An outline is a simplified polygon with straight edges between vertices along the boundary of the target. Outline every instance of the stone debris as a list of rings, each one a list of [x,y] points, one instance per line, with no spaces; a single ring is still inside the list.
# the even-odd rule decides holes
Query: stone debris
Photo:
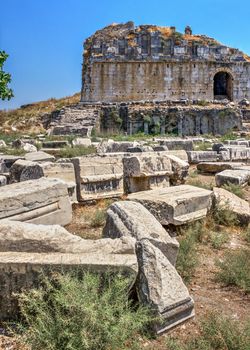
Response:
[[[123,159],[124,187],[124,193],[130,193],[148,190],[160,187],[170,187],[170,182],[173,184],[183,183],[188,174],[189,164],[174,156],[166,155],[165,152],[158,152],[157,154],[151,153],[143,153],[142,155],[126,156]]]
[[[67,188],[67,184],[60,180],[54,179],[49,179],[43,177],[43,178],[21,182],[2,187],[0,193],[0,220],[8,218],[13,221],[23,221],[38,224],[59,224],[63,226],[71,222],[72,218],[72,210]]]
[[[213,151],[187,151],[188,161],[191,164],[196,164],[202,162],[216,162],[218,157],[217,152]]]
[[[227,208],[228,209],[237,215],[237,218],[241,224],[249,224],[250,222],[250,206],[248,202],[242,199],[230,192],[222,188],[213,187],[213,191],[215,196],[216,204],[217,205],[223,208]]]
[[[177,271],[162,252],[147,239],[142,239],[136,246],[136,252],[138,260],[138,265],[139,269],[136,286],[137,288],[139,299],[142,303],[150,308],[154,312],[156,316],[160,316],[160,320],[155,325],[155,330],[157,334],[161,334],[163,332],[172,328],[194,316],[194,304],[193,300],[190,296],[188,291]]]
[[[78,157],[72,159],[75,169],[77,188],[77,197],[79,202],[103,198],[118,197],[123,195],[123,173],[122,154],[107,154],[105,155],[101,155]]]
[[[167,146],[168,148],[168,150],[178,150],[193,151],[194,146],[192,140],[184,139],[179,139],[175,138],[175,139],[168,138],[166,139],[159,139],[159,142],[161,146]]]
[[[174,266],[176,262],[179,245],[178,241],[174,238],[170,236],[160,223],[156,219],[144,206],[139,203],[131,201],[120,201],[112,204],[107,211],[107,217],[105,226],[103,230],[103,237],[115,238],[126,237],[134,237],[138,241],[145,238],[147,238],[155,247],[156,245]]]
[[[197,164],[197,170],[202,173],[216,174],[216,173],[224,171],[224,170],[228,170],[237,169],[237,167],[240,167],[244,165],[244,163],[228,162],[202,162]]]
[[[115,141],[111,139],[107,140],[102,140],[98,147],[97,148],[97,152],[100,153],[114,153],[127,152],[128,150],[128,148],[140,147],[140,145],[139,143],[135,141],[131,142],[127,141]]]
[[[82,146],[87,147],[91,146],[92,143],[90,138],[76,137],[78,138],[76,138],[72,141],[72,145],[75,147],[76,146]]]
[[[238,170],[232,169],[234,170],[225,170],[221,172],[216,174],[215,177],[216,186],[220,187],[226,184],[231,184],[243,186],[249,183],[250,179],[250,170]]]
[[[29,161],[35,161],[39,162],[44,161],[54,161],[55,159],[55,157],[54,156],[42,151],[38,151],[36,152],[32,152],[28,153],[25,155],[25,159]]]
[[[168,224],[179,225],[186,224],[206,217],[206,216],[212,205],[212,200],[213,192],[208,190],[188,185],[182,185],[178,186],[175,186],[134,193],[128,195],[128,200],[137,201],[146,207],[158,220],[163,225],[170,225]]]

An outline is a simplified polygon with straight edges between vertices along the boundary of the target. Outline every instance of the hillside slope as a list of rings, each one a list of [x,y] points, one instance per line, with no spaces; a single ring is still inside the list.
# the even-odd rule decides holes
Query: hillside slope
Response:
[[[6,111],[0,109],[0,128],[1,132],[21,131],[32,132],[36,133],[44,130],[41,123],[41,117],[56,110],[60,109],[66,106],[73,105],[80,101],[80,93],[77,93],[72,96],[68,96],[63,98],[58,99],[52,98],[48,100],[25,105],[24,105],[17,109]]]

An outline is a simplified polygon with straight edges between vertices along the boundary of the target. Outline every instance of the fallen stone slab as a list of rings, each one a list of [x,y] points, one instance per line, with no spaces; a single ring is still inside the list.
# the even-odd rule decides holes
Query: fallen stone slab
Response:
[[[91,146],[92,143],[90,138],[86,138],[88,137],[84,138],[79,137],[77,138],[72,141],[72,145],[75,147],[76,146],[82,146],[87,147]]]
[[[228,156],[231,162],[232,161],[246,161],[250,159],[250,148],[249,148],[242,146],[225,146],[222,150],[221,148],[221,152],[226,151],[228,152]]]
[[[0,252],[0,279],[1,283],[0,294],[0,320],[7,320],[15,318],[18,313],[18,306],[16,294],[24,290],[28,290],[39,286],[42,274],[50,274],[54,272],[70,272],[77,271],[103,273],[105,272],[122,273],[131,278],[132,284],[135,281],[138,269],[137,259],[135,254],[108,254],[99,252],[97,253],[72,254],[60,253],[37,253],[15,252]]]
[[[51,148],[55,149],[56,148],[60,148],[64,147],[69,146],[69,142],[66,140],[55,140],[53,141],[43,141],[42,143],[42,147],[45,148]]]
[[[1,173],[5,173],[9,172],[10,167],[19,159],[24,159],[24,157],[19,156],[5,155],[1,155],[0,153],[0,171]]]
[[[25,159],[31,161],[39,162],[44,161],[54,161],[55,159],[55,157],[54,156],[42,151],[38,151],[36,152],[32,152],[25,154]]]
[[[123,195],[123,164],[122,162],[123,154],[104,154],[100,155],[77,157],[72,159],[75,169],[77,188],[77,197],[78,201],[88,201],[103,198],[118,197]]]
[[[215,177],[216,186],[220,187],[226,184],[233,184],[242,186],[247,185],[250,179],[250,171],[248,170],[225,170],[221,172],[216,174]]]
[[[164,154],[167,155],[171,155],[175,156],[180,159],[185,161],[188,162],[188,158],[187,153],[185,150],[167,150],[169,151],[164,151]]]
[[[216,204],[217,205],[223,208],[227,208],[231,211],[237,215],[237,219],[243,224],[249,224],[250,222],[250,206],[248,202],[240,198],[234,194],[222,188],[213,187],[213,191],[215,196]]]
[[[222,171],[225,170],[237,169],[237,167],[245,166],[244,165],[244,163],[226,162],[202,162],[198,164],[197,165],[197,170],[202,173],[209,173],[214,174]]]
[[[208,190],[188,185],[182,185],[178,186],[174,186],[129,194],[128,199],[133,201],[137,201],[146,207],[156,218],[163,225],[170,225],[168,224],[179,225],[186,224],[190,222],[204,218],[207,214],[211,207],[213,192]]]
[[[160,249],[173,265],[175,265],[177,257],[179,245],[178,241],[170,236],[160,223],[156,219],[144,206],[139,203],[131,201],[120,201],[112,204],[107,211],[107,217],[105,226],[103,230],[103,237],[110,238],[133,237],[138,241],[144,238],[146,238],[154,245]]]
[[[190,296],[188,290],[174,267],[169,261],[164,254],[147,239],[144,239],[137,243],[136,248],[139,269],[136,286],[139,299],[142,303],[151,309],[160,320],[155,322],[154,327],[157,334],[160,334],[193,317],[194,317],[194,304],[193,300]]]
[[[0,193],[0,220],[7,218],[14,221],[23,221],[38,224],[59,224],[63,226],[71,222],[72,218],[72,210],[67,188],[67,184],[60,180],[45,178],[44,177],[39,179],[26,181],[12,184],[2,187]]]
[[[150,146],[141,145],[139,146],[129,147],[127,148],[127,152],[132,153],[150,152],[153,152],[154,151],[152,147]]]
[[[131,142],[127,141],[115,141],[110,139],[108,140],[104,140],[98,145],[97,150],[98,153],[112,153],[127,152],[128,150],[128,148],[133,147],[140,146],[140,144],[139,143],[135,141]]]
[[[205,161],[212,162],[216,162],[218,157],[217,152],[213,151],[187,151],[188,161],[191,164],[196,164],[202,162],[207,162]]]
[[[108,238],[98,239],[96,240],[84,239],[67,231],[66,229],[58,225],[38,225],[22,222],[7,220],[0,220],[0,252],[8,251],[23,252],[46,253],[58,252],[65,253],[95,253],[100,252],[108,254],[135,254],[135,244],[136,240],[130,236],[124,236],[114,239]]]

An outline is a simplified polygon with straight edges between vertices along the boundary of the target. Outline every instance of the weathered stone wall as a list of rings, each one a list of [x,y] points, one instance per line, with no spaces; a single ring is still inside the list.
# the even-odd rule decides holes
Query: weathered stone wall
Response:
[[[249,62],[235,62],[231,63],[211,62],[204,61],[198,62],[192,60],[185,62],[176,61],[170,62],[138,62],[134,61],[122,62],[93,62],[88,69],[91,76],[91,81],[83,86],[82,101],[95,102],[99,101],[114,102],[130,101],[155,100],[174,100],[187,99],[194,100],[198,99],[203,100],[214,100],[214,77],[216,73],[221,71],[229,73],[232,77],[232,101],[239,101],[245,98],[250,99],[250,66]]]

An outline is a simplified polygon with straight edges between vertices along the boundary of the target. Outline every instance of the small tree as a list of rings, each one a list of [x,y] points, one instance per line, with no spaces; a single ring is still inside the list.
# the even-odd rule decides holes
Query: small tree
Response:
[[[11,81],[11,75],[8,73],[4,72],[3,67],[4,63],[8,57],[8,54],[4,51],[0,51],[0,99],[3,100],[7,99],[9,100],[14,96],[13,93],[12,89],[9,88],[8,85]]]

